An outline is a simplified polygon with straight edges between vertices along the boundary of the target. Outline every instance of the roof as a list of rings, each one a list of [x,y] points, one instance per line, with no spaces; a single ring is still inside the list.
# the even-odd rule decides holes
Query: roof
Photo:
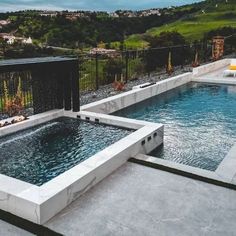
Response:
[[[32,58],[14,59],[4,60],[0,60],[0,72],[3,71],[7,71],[15,69],[20,69],[20,67],[28,69],[33,66],[35,66],[41,64],[60,64],[65,63],[67,64],[73,62],[77,62],[78,60],[77,58],[63,57],[40,57],[38,58]]]

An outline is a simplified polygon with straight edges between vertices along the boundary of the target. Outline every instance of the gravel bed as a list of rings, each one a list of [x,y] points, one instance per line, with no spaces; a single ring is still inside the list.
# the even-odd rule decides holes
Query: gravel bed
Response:
[[[25,109],[21,114],[18,115],[23,115],[27,117],[28,117],[32,115],[33,115],[33,108],[29,108]],[[11,118],[6,114],[0,114],[0,120]]]
[[[144,76],[134,80],[129,80],[127,84],[125,85],[125,89],[122,91],[115,91],[111,84],[103,86],[100,87],[97,91],[93,91],[83,92],[82,91],[80,99],[81,105],[83,105],[88,104],[111,96],[125,92],[130,90],[135,86],[149,82],[157,82],[177,75],[191,71],[191,67],[186,67],[183,69],[179,68],[175,68],[175,72],[170,76],[168,75],[163,71],[157,74],[152,74],[149,76]]]

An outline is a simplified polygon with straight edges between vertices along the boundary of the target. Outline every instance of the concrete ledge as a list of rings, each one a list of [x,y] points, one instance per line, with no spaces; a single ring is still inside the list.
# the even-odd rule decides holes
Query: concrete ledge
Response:
[[[225,85],[236,85],[236,78],[226,78],[218,79],[209,77],[207,78],[193,78],[192,80],[193,82],[206,83],[220,84]]]
[[[204,170],[202,169],[189,166],[158,158],[146,155],[140,154],[138,154],[138,155],[128,160],[131,162],[158,169],[170,172],[176,174],[202,181],[213,184],[219,186],[228,188],[236,190],[236,184],[231,181],[229,181],[229,179],[222,176],[215,172]]]
[[[25,129],[44,123],[57,118],[63,116],[64,112],[64,110],[54,110],[50,111],[32,116],[29,117],[29,119],[18,123],[12,124],[8,126],[0,128],[0,137],[14,133],[19,131]],[[8,120],[10,119],[6,119],[6,121]],[[3,122],[5,121],[3,120],[2,120]]]
[[[194,68],[193,69],[193,77],[197,77],[211,72],[225,67],[230,64],[231,60],[232,59],[223,59],[221,60],[204,65]]]
[[[148,87],[142,88],[137,88],[133,90],[114,96],[101,100],[100,101],[88,104],[81,107],[81,111],[88,111],[92,112],[105,114],[109,114],[122,109],[124,108],[145,100],[149,98],[157,95],[179,86],[180,86],[187,83],[191,81],[192,77],[192,73],[184,73],[186,74],[179,75],[159,82],[155,84]]]
[[[236,174],[236,144],[234,144],[234,145],[230,150],[229,152],[223,160],[218,167],[215,172],[220,176],[227,179],[231,182],[232,182],[234,177]]]
[[[67,116],[75,118],[79,118],[83,120],[87,120],[88,116],[90,119],[90,121],[97,123],[107,124],[109,125],[121,127],[129,129],[138,129],[143,127],[144,126],[162,126],[162,124],[159,124],[145,121],[132,119],[128,118],[115,116],[111,115],[96,113],[94,112],[82,111],[77,114],[70,113],[66,113],[66,117]]]

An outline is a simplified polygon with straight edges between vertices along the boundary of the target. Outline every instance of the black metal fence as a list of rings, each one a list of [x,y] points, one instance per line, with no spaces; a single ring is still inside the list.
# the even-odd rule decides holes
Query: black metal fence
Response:
[[[178,67],[182,68],[200,65],[212,61],[212,45],[206,42],[187,45],[183,45],[139,50],[135,50],[112,53],[107,52],[106,54],[84,54],[79,56],[80,91],[84,91],[97,90],[100,86],[113,83],[116,80],[122,80],[126,82],[131,79],[136,79],[148,75],[150,76],[154,73],[165,73],[168,62],[170,57],[171,64],[173,68]],[[225,56],[234,53],[236,48],[231,45],[225,44]]]
[[[138,79],[144,76],[155,74],[161,74],[166,73],[166,68],[169,62],[174,70],[177,68],[188,68],[212,61],[212,45],[206,42],[188,45],[184,45],[147,49],[127,51],[120,52],[116,51],[111,52],[107,51],[102,54],[83,54],[79,55],[76,68],[80,67],[77,72],[73,72],[73,77],[78,77],[79,84],[73,79],[74,83],[69,86],[75,91],[66,97],[72,96],[72,100],[77,101],[79,107],[78,91],[95,91],[101,86],[112,83],[115,81],[122,81],[125,83],[133,79]],[[0,115],[6,114],[10,115],[14,115],[18,109],[24,108],[24,110],[34,107],[33,100],[33,87],[36,86],[32,79],[32,71],[26,69],[18,71],[14,71],[0,72]],[[42,70],[39,74],[44,77],[45,83],[40,88],[41,92],[43,90],[45,95],[36,103],[49,104],[51,109],[57,105],[46,102],[48,91],[59,90],[49,81],[53,78],[62,76],[65,79],[72,75],[68,73],[64,73],[66,69],[61,66],[53,69],[56,73],[50,70],[50,65],[45,73]],[[235,45],[225,43],[225,56],[230,54],[235,53]],[[71,106],[71,100],[66,101],[67,108]],[[51,71],[49,76],[47,71]],[[8,110],[10,106],[12,110]]]
[[[32,79],[30,71],[22,71],[20,72],[9,72],[1,73],[0,76],[0,112],[1,114],[5,113],[9,113],[9,115],[14,115],[18,110],[23,108],[24,106],[24,109],[32,108],[33,106],[32,93]]]
[[[0,112],[1,118],[14,116],[19,114],[24,115],[28,108],[32,108],[30,114],[36,114],[50,110],[65,108],[65,110],[70,110],[79,111],[80,106],[79,99],[79,77],[78,60],[73,58],[51,57],[44,58],[20,59],[0,61]]]

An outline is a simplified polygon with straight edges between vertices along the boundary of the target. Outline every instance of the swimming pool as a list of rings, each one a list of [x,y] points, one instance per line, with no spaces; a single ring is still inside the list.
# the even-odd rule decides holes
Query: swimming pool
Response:
[[[69,169],[73,167],[100,151],[133,132],[130,130],[105,125],[86,122],[71,118],[63,117],[32,128],[1,138],[0,139],[0,173],[12,177],[22,180],[26,182],[40,186]]]
[[[213,171],[217,168],[220,163],[224,158],[236,140],[236,87],[234,86],[195,83],[189,83],[184,85],[121,110],[114,113],[114,115],[160,123],[164,123],[164,145],[151,153],[151,155],[168,160]]]

